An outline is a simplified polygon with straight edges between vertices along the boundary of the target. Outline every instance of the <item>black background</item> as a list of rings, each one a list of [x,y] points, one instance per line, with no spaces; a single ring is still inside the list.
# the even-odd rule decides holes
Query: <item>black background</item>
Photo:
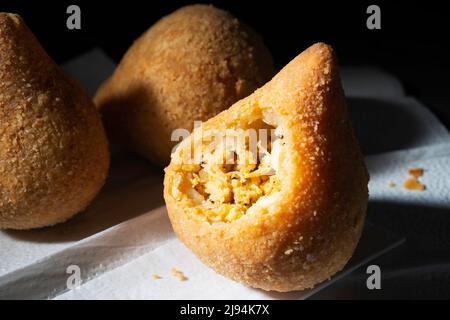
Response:
[[[186,4],[199,2],[212,3],[219,7],[229,10],[259,32],[272,53],[277,67],[281,67],[305,48],[315,42],[322,41],[331,44],[336,50],[341,65],[356,65],[367,64],[380,66],[398,76],[402,81],[408,94],[416,96],[426,104],[450,128],[450,109],[447,96],[450,52],[448,42],[448,22],[450,13],[446,10],[444,1],[422,1],[418,2],[404,1],[304,1],[238,1],[234,0],[222,1],[180,1],[164,0],[91,1],[62,0],[54,1],[1,0],[0,11],[16,12],[23,16],[32,30],[52,57],[59,63],[98,44],[113,58],[118,61],[135,38],[163,16]],[[66,25],[66,7],[71,4],[77,4],[81,7],[82,30],[67,30]],[[381,7],[382,30],[368,30],[366,26],[367,8],[371,3]]]

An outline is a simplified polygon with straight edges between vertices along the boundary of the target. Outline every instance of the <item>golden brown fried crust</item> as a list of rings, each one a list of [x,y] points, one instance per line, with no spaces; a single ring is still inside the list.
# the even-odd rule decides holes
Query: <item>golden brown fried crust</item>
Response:
[[[52,225],[66,220],[83,209],[88,205],[104,183],[109,165],[109,155],[106,137],[99,115],[90,99],[77,84],[67,77],[49,57],[20,17],[14,14],[0,13],[0,228],[27,229]]]
[[[204,130],[216,127],[238,126],[241,120],[265,109],[273,109],[285,122],[285,138],[290,157],[285,163],[285,173],[282,177],[282,195],[276,207],[272,207],[271,212],[252,212],[231,223],[208,223],[201,219],[173,197],[169,192],[175,170],[173,162],[166,168],[165,185],[165,198],[172,225],[177,235],[201,260],[219,273],[250,286],[267,290],[287,291],[311,288],[341,270],[352,255],[360,237],[364,223],[368,194],[368,174],[348,117],[335,59],[331,47],[318,43],[305,50],[268,83],[249,97],[238,102],[229,109],[206,122]]]
[[[171,133],[178,128],[184,128],[191,131],[195,120],[205,121],[249,94],[269,80],[273,73],[273,65],[271,56],[258,35],[230,14],[226,12],[207,5],[191,5],[180,9],[159,21],[135,41],[123,58],[113,76],[104,83],[98,91],[94,100],[101,111],[108,134],[113,141],[126,144],[152,161],[161,165],[167,165],[170,159],[170,153],[175,143],[170,141]]]

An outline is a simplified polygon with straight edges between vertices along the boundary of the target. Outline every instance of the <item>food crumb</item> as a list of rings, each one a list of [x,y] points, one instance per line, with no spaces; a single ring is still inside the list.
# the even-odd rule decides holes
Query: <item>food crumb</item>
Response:
[[[417,178],[423,175],[423,169],[418,167],[416,168],[410,168],[408,171],[409,175],[413,176],[413,177]]]
[[[293,249],[289,249],[285,251],[284,254],[286,255],[290,255],[293,251]]]
[[[390,181],[388,185],[390,185],[388,186],[392,188],[396,187],[396,183],[392,181],[391,182]]]
[[[157,274],[153,274],[152,277],[153,280],[158,280],[163,278],[161,276]]]
[[[426,188],[426,186],[417,180],[421,176],[422,176],[424,171],[423,168],[417,167],[413,168],[408,169],[408,173],[411,177],[406,180],[405,180],[403,185],[405,189],[412,190],[424,191]]]
[[[421,183],[415,178],[410,178],[404,181],[404,187],[409,190],[416,190],[421,191],[425,190],[425,185],[424,185]]]
[[[177,270],[174,266],[171,270],[172,275],[177,278],[177,279],[181,281],[185,281],[189,279],[182,273],[184,272]]]

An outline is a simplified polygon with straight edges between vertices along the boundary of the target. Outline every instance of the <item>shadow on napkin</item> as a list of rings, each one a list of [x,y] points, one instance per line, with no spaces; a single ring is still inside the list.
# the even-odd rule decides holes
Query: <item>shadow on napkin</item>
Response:
[[[400,103],[387,100],[367,98],[355,98],[349,97],[347,100],[348,109],[354,130],[364,155],[368,155],[421,146],[426,144],[430,130],[426,123],[414,109]]]
[[[375,201],[371,200],[368,204],[368,219],[376,224],[382,225],[399,235],[405,236],[408,245],[421,252],[426,252],[439,253],[450,252],[450,208],[417,204],[411,204],[398,202],[382,201]]]
[[[155,168],[144,159],[129,153],[120,153],[114,155],[112,159],[110,174],[104,187],[87,209],[66,222],[55,226],[32,230],[4,230],[8,235],[19,240],[24,241],[43,243],[56,243],[74,241],[78,241],[125,221],[143,214],[163,205],[162,184],[163,177],[162,170]]]

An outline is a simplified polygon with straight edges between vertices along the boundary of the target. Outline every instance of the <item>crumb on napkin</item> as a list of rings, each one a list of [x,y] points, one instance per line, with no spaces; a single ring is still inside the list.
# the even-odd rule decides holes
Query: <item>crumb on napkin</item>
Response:
[[[411,168],[408,170],[408,174],[416,178],[417,178],[423,175],[423,168],[415,167],[417,168]]]
[[[182,273],[184,272],[177,270],[174,266],[171,270],[172,275],[177,278],[177,279],[181,281],[185,281],[189,279]]]
[[[403,185],[405,189],[410,190],[424,191],[427,187],[419,181],[418,178],[423,175],[424,170],[422,169],[424,168],[415,167],[417,168],[412,168],[408,169],[408,173],[411,177],[405,180]]]
[[[404,181],[404,187],[409,190],[416,190],[421,191],[425,190],[425,186],[416,179],[414,178],[410,178]]]

